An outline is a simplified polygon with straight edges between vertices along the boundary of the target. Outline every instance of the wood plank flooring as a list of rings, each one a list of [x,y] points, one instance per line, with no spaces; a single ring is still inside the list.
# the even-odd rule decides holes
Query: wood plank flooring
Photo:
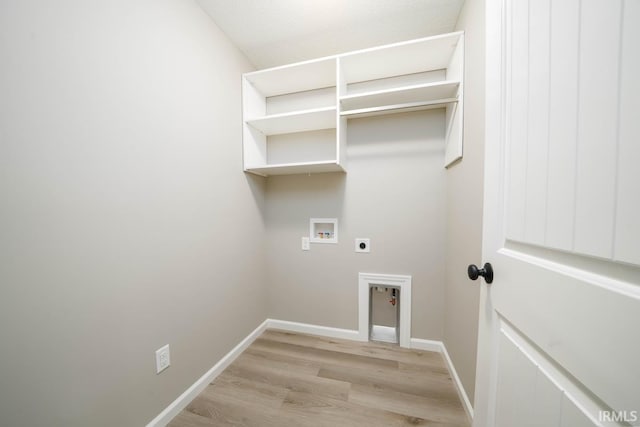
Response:
[[[288,427],[321,426],[333,427],[344,426],[392,426],[415,425],[439,427],[469,426],[467,418],[442,357],[439,353],[410,350],[383,343],[363,343],[274,330],[267,330],[170,423],[171,427],[230,426]]]

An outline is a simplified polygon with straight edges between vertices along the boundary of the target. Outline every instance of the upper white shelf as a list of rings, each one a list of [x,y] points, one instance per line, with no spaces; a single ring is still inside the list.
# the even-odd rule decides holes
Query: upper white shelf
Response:
[[[347,53],[340,56],[340,64],[343,77],[347,83],[366,81],[416,73],[431,70],[445,69],[449,67],[451,59],[463,32],[456,32],[443,35],[393,44]]]
[[[336,57],[328,57],[319,59],[252,72],[244,74],[245,79],[252,84],[262,96],[268,97],[311,90],[321,88],[336,86]]]
[[[365,109],[380,106],[395,106],[405,104],[411,104],[414,106],[419,103],[423,103],[425,105],[434,104],[434,102],[450,102],[457,99],[458,88],[460,84],[458,81],[443,81],[441,82],[435,82],[367,92],[354,95],[348,95],[340,98],[341,108],[341,113],[357,109]]]
[[[273,135],[336,128],[336,107],[326,107],[322,108],[266,116],[258,118],[246,120],[246,123],[257,129],[265,135]]]

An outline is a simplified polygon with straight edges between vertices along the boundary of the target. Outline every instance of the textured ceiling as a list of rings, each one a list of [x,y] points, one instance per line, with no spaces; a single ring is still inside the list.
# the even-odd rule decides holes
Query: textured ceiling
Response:
[[[395,42],[453,31],[464,0],[196,0],[244,54],[259,69]]]

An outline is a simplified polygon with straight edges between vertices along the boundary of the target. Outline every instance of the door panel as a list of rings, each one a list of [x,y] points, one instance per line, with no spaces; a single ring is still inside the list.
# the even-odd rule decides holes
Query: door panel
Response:
[[[514,142],[509,146],[510,154],[508,189],[509,195],[507,219],[507,235],[511,240],[526,241],[525,236],[526,189],[527,157],[528,103],[529,60],[528,49],[529,45],[528,36],[528,2],[517,1],[513,4],[510,12],[513,17],[513,21],[521,23],[520,25],[511,25],[511,19],[506,22],[511,36],[507,41],[509,50],[513,60],[506,69],[511,83],[511,89],[508,95],[511,126],[505,130],[509,135],[509,140]]]
[[[515,426],[528,427],[597,426],[597,421],[590,418],[577,404],[581,397],[573,395],[570,387],[561,387],[561,383],[570,384],[571,380],[559,372],[549,372],[546,367],[549,363],[541,353],[527,343],[525,338],[503,321],[499,330],[498,356],[499,362],[497,389],[496,427],[511,427]],[[561,378],[560,382],[552,378]],[[594,405],[591,401],[586,405]]]
[[[546,354],[611,407],[619,409],[640,409],[640,394],[638,388],[640,373],[637,362],[640,358],[640,348],[636,335],[632,335],[625,325],[640,325],[640,300],[634,288],[630,289],[614,280],[526,254],[522,249],[517,251],[504,248],[499,253],[501,281],[495,280],[492,286],[492,300],[495,311],[515,325]]]
[[[563,401],[560,427],[589,427],[600,424],[594,424],[594,422],[583,412],[569,399],[564,399]]]
[[[553,34],[553,43],[550,47],[550,80],[549,133],[547,169],[547,199],[545,243],[548,247],[569,251],[573,250],[573,223],[574,219],[576,163],[575,156],[577,149],[577,119],[578,81],[575,77],[578,73],[579,54],[580,8],[580,0],[567,0],[565,1],[553,1],[551,7],[551,34]]]
[[[478,367],[474,426],[538,426],[640,425],[640,340],[636,329],[640,322],[640,107],[640,0],[487,0],[487,116],[483,261],[493,263],[495,273],[493,285],[482,284]],[[606,417],[611,413],[625,416],[613,422]]]
[[[578,140],[577,151],[575,227],[574,252],[608,258],[612,258],[615,203],[617,125],[619,89],[618,82],[620,59],[621,0],[587,0],[581,2],[580,25],[580,63],[577,78],[579,82],[578,125]]]
[[[526,146],[527,157],[526,178],[525,232],[524,241],[540,245],[544,244],[545,230],[547,187],[549,119],[549,76],[550,0],[534,0],[528,4],[528,21],[529,29],[528,33],[529,53],[528,87],[527,130],[526,140],[522,141]],[[514,26],[521,26],[519,22],[514,22]],[[522,27],[527,28],[526,23]]]
[[[634,227],[630,235],[617,232],[617,220],[628,229],[640,214],[640,204],[637,196],[628,188],[635,183],[631,168],[640,161],[638,121],[631,118],[638,113],[637,76],[639,71],[640,33],[632,21],[638,17],[638,2],[631,0],[624,4],[621,0],[514,0],[506,2],[507,32],[510,36],[507,48],[506,81],[508,146],[507,239],[611,260],[615,259],[640,264],[640,227]]]
[[[513,426],[523,424],[524,420],[531,421],[534,410],[533,398],[535,391],[535,383],[537,372],[536,366],[530,362],[522,352],[510,341],[504,335],[501,330],[498,353],[499,366],[498,373],[496,411],[496,426]]]
[[[640,75],[640,26],[637,21],[640,14],[640,1],[626,1],[624,5],[622,31],[622,64],[620,74],[620,120],[618,156],[617,207],[615,245],[614,259],[624,262],[640,265],[640,228],[638,224],[640,216],[640,209],[637,170],[640,163],[640,97],[637,92],[638,79]]]

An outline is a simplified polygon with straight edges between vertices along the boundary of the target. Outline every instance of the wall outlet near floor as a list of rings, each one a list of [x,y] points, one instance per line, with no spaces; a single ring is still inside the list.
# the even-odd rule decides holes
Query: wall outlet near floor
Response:
[[[170,366],[170,349],[168,344],[155,351],[156,359],[156,369],[158,374]]]
[[[301,238],[302,250],[305,251],[309,251],[310,249],[310,238],[308,237],[303,237]]]
[[[369,253],[370,251],[370,239],[368,238],[356,238],[355,241],[355,252],[360,253]]]

